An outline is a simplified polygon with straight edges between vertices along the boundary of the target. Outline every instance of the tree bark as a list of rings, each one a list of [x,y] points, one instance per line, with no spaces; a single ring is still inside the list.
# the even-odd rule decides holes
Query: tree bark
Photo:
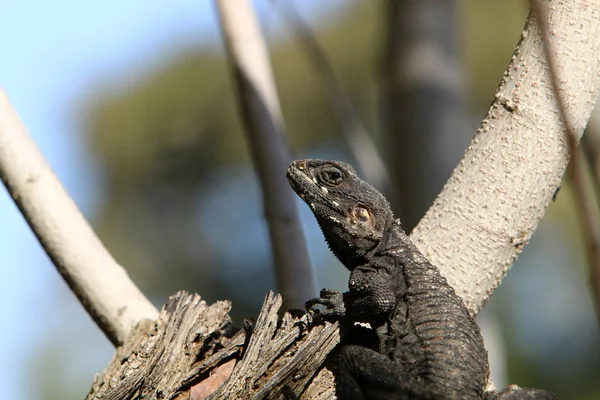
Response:
[[[323,360],[339,341],[338,325],[329,323],[309,329],[309,316],[285,313],[280,320],[278,313],[282,303],[281,296],[269,292],[254,327],[250,323],[233,335],[228,314],[230,303],[226,301],[209,306],[196,295],[180,292],[170,298],[161,311],[157,321],[144,320],[132,334],[125,345],[119,348],[106,370],[95,379],[87,400],[171,399],[184,400],[205,399],[211,392],[210,399],[280,398],[285,391],[303,395],[303,399],[317,399],[334,398],[330,374],[326,372],[318,379],[312,379],[322,368]]]
[[[130,279],[123,267],[118,264],[97,237],[42,155],[12,108],[6,95],[0,89],[0,177],[37,238],[63,278],[98,326],[115,346],[123,344],[136,324],[144,318],[155,319],[158,314],[157,310]]]
[[[501,281],[531,236],[560,183],[569,159],[568,146],[565,128],[561,121],[554,90],[544,54],[542,38],[535,14],[531,13],[511,61],[487,114],[466,153],[432,206],[410,236],[417,246],[439,269],[473,313],[477,312]],[[600,92],[600,26],[600,3],[596,0],[543,2],[547,10],[551,46],[557,69],[558,80],[575,134],[581,136]]]

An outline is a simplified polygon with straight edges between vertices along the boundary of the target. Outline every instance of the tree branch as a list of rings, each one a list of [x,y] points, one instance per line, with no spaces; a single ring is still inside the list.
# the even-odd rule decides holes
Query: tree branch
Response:
[[[551,35],[548,26],[548,16],[546,8],[540,0],[531,0],[533,10],[538,15],[544,44],[544,52],[554,91],[557,105],[559,109],[561,119],[565,127],[569,149],[572,158],[571,167],[571,181],[572,181],[583,233],[585,239],[590,271],[590,280],[597,318],[600,317],[600,215],[598,211],[598,205],[590,178],[590,174],[584,152],[578,146],[580,135],[575,131],[572,119],[568,112],[567,105],[561,88],[554,44],[551,39],[555,34]]]
[[[114,345],[123,344],[136,324],[145,318],[154,319],[158,316],[157,310],[132,282],[125,271],[112,257],[104,247],[54,174],[10,105],[7,96],[0,89],[0,176],[5,186],[41,244],[61,275],[89,314]]]
[[[472,312],[476,313],[501,281],[537,226],[561,181],[569,158],[564,125],[562,124],[548,67],[543,56],[542,38],[535,14],[531,13],[514,54],[488,113],[466,153],[432,206],[411,235],[417,246],[442,272]],[[592,0],[574,0],[567,2],[553,1],[549,11],[549,31],[555,35],[554,50],[559,71],[559,81],[576,135],[580,138],[600,91],[600,77],[598,73],[600,56],[600,3]]]
[[[246,136],[262,188],[265,213],[269,229],[278,287],[283,294],[286,307],[293,308],[303,308],[305,300],[316,295],[314,276],[310,263],[306,244],[300,223],[295,196],[287,184],[285,172],[291,159],[285,140],[283,120],[265,45],[250,0],[217,0],[221,27],[237,87],[239,106],[246,129]]]

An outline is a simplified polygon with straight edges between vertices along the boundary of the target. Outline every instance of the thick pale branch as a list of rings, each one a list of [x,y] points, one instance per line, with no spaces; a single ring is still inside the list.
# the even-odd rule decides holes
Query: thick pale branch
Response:
[[[246,130],[246,134],[254,163],[261,183],[266,217],[269,230],[278,286],[284,297],[286,307],[302,308],[306,299],[316,296],[316,289],[306,244],[299,220],[295,196],[285,180],[285,172],[291,159],[285,139],[283,120],[265,44],[253,10],[249,0],[217,0],[220,21],[238,92],[238,100]]]
[[[562,179],[569,158],[564,125],[561,121],[554,90],[544,55],[542,36],[535,17],[531,13],[511,62],[488,113],[465,155],[431,208],[411,235],[416,244],[445,275],[472,312],[476,313],[502,279],[530,237],[544,213]],[[594,106],[600,90],[599,60],[600,56],[600,2],[593,0],[574,0],[566,2],[551,1],[548,11],[548,25],[558,72],[560,88],[576,134],[581,135]]]
[[[0,90],[0,177],[38,239],[62,276],[94,320],[115,346],[124,343],[134,326],[144,318],[156,319],[158,311],[131,281],[126,272],[112,257],[104,247],[52,171],[12,108],[6,95]]]
[[[551,33],[548,27],[548,16],[544,5],[541,0],[531,0],[533,10],[538,15],[544,44],[545,55],[548,65],[552,83],[556,96],[556,101],[559,108],[560,116],[566,128],[567,140],[572,161],[570,170],[576,199],[584,237],[588,254],[592,292],[594,296],[597,316],[600,316],[600,215],[598,211],[598,205],[590,178],[590,174],[584,152],[578,147],[579,135],[574,129],[573,123],[569,114],[563,93],[560,89],[561,85],[559,81],[555,53],[550,39]]]

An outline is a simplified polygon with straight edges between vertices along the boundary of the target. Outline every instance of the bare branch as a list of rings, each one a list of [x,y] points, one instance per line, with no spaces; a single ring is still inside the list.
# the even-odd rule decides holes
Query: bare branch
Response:
[[[295,196],[285,180],[285,172],[291,159],[285,140],[283,120],[265,45],[250,0],[217,0],[221,27],[231,63],[238,91],[239,106],[246,128],[246,134],[252,156],[262,187],[266,218],[268,224],[278,286],[284,297],[285,307],[303,308],[305,299],[315,297],[316,291],[313,274],[308,255],[306,244],[299,220]]]
[[[155,319],[158,315],[158,311],[131,281],[126,272],[110,255],[66,192],[46,162],[11,106],[5,93],[0,90],[0,177],[33,231],[59,272],[90,315],[114,345],[122,344],[137,323],[146,318]]]
[[[543,56],[543,42],[535,13],[528,18],[522,37],[486,117],[466,153],[433,205],[411,235],[416,244],[442,272],[473,313],[477,312],[505,275],[536,227],[560,182],[568,161],[568,146],[547,64]],[[600,91],[600,77],[598,73],[600,56],[600,3],[592,0],[573,0],[566,2],[551,1],[548,29],[557,39],[553,44],[557,62],[561,66],[558,76],[574,132],[580,138]]]
[[[551,38],[556,36],[556,34],[551,35],[548,26],[548,17],[546,8],[540,0],[531,0],[533,10],[538,14],[544,46],[545,59],[547,63],[561,119],[566,129],[569,151],[572,157],[571,168],[571,176],[586,245],[590,270],[590,280],[595,301],[596,314],[600,318],[600,216],[598,210],[598,203],[590,179],[590,174],[584,152],[578,146],[580,135],[575,130],[572,119],[568,112],[567,103],[560,85],[557,61]]]
[[[374,143],[342,85],[336,77],[334,70],[323,49],[307,24],[302,18],[291,0],[278,0],[277,3],[283,11],[282,13],[292,30],[296,38],[303,48],[316,73],[321,77],[323,84],[327,91],[331,102],[342,126],[342,132],[349,147],[358,165],[358,169],[367,181],[380,190],[389,184],[389,176],[385,164]]]

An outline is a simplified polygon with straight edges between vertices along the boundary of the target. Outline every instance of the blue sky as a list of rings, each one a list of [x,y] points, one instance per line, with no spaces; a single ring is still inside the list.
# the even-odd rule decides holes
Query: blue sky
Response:
[[[88,3],[70,0],[44,2],[30,1],[6,2],[2,5],[0,87],[8,93],[10,100],[41,150],[68,191],[87,216],[93,215],[96,197],[101,193],[94,180],[93,162],[86,152],[76,125],[76,113],[81,110],[82,100],[94,91],[102,90],[138,76],[171,53],[203,43],[220,39],[212,1],[202,0],[157,1],[153,0],[108,1]],[[72,325],[92,324],[60,278],[32,234],[4,189],[0,193],[0,300],[3,305],[2,320],[9,329],[0,329],[0,385],[3,389],[3,399],[30,399],[37,396],[27,383],[32,377],[26,371],[37,363],[33,353],[47,329],[63,329],[66,338],[81,331]],[[101,352],[96,365],[89,366],[89,384],[94,374],[105,365],[113,351],[99,331],[90,341]],[[303,9],[313,12],[318,0],[302,0]],[[264,15],[268,1],[258,1],[259,12]],[[56,310],[57,298],[62,298],[60,304],[68,303],[67,309]],[[328,2],[329,8],[342,1]]]

